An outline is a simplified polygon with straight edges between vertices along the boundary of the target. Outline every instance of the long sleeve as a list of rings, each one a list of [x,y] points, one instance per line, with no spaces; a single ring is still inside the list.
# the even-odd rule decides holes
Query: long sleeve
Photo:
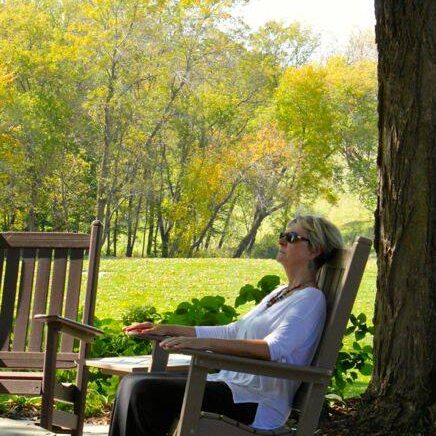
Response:
[[[195,328],[196,336],[200,338],[208,338],[231,339],[235,339],[237,334],[239,321],[237,321],[227,325],[221,326],[196,326]]]
[[[282,321],[273,331],[264,338],[268,345],[272,362],[274,361],[293,363],[296,354],[315,348],[323,328],[326,310],[324,298],[320,292],[316,297],[312,297],[291,308]]]

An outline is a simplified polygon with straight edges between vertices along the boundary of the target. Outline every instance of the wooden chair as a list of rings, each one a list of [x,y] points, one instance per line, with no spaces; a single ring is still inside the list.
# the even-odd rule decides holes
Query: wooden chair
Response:
[[[340,346],[370,251],[371,241],[361,236],[352,249],[339,251],[333,260],[324,265],[318,276],[318,286],[325,292],[327,299],[327,317],[325,327],[312,364],[306,367],[195,350],[177,351],[192,356],[191,364],[179,424],[173,436],[207,436],[211,435],[230,436],[239,436],[256,434],[263,435],[286,435],[309,436],[315,432],[323,404],[325,395],[336,361]],[[303,381],[294,399],[294,407],[300,413],[294,429],[282,428],[271,431],[261,431],[216,414],[200,412],[207,373],[217,369],[221,369]]]
[[[96,221],[92,224],[91,235],[68,233],[7,232],[0,234],[0,291],[1,297],[0,328],[0,367],[8,369],[0,370],[0,394],[42,395],[41,426],[48,430],[80,436],[82,432],[88,371],[84,363],[88,354],[90,343],[101,331],[91,326],[94,318],[102,229],[100,222]],[[82,323],[77,322],[80,297],[84,253],[89,250],[89,263],[84,300]],[[76,385],[56,382],[55,369],[77,368]],[[54,409],[54,398],[73,404],[73,414]],[[73,352],[74,338],[80,339],[79,352]],[[44,341],[44,323],[47,331]]]

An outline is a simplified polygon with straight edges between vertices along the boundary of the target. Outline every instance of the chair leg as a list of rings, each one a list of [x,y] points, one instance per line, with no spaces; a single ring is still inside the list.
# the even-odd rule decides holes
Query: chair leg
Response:
[[[77,371],[76,383],[78,390],[78,394],[76,399],[74,403],[74,413],[77,417],[77,427],[71,432],[72,436],[82,436],[83,432],[84,421],[85,415],[85,409],[87,389],[88,380],[89,376],[89,368],[83,364],[84,359],[80,359]],[[84,345],[84,347],[88,348],[89,344]]]
[[[169,357],[169,353],[161,348],[158,342],[157,341],[153,341],[153,348],[151,361],[151,365],[149,371],[150,372],[165,371],[166,369]]]
[[[195,365],[196,358],[193,356],[193,362],[191,362],[181,413],[179,424],[173,436],[193,436],[198,434],[197,431],[200,417],[201,409],[208,370],[207,368]]]
[[[44,360],[42,392],[42,404],[40,425],[51,432],[53,425],[54,393],[55,385],[56,357],[56,353],[58,345],[59,329],[55,326],[48,327],[46,348]]]
[[[314,434],[317,428],[324,400],[324,396],[327,386],[322,384],[314,384],[309,387],[310,391],[307,396],[307,400],[302,409],[298,422],[296,436],[310,436]]]

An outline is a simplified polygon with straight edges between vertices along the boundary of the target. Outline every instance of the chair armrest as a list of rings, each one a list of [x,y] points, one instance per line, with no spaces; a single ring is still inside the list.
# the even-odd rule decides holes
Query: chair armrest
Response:
[[[98,336],[103,334],[104,332],[97,328],[89,325],[83,324],[73,320],[57,315],[38,314],[34,316],[34,320],[40,322],[46,323],[49,327],[53,327],[57,328],[61,331],[85,341],[86,342],[91,342]]]
[[[233,371],[279,378],[298,380],[305,382],[328,384],[332,375],[333,371],[330,369],[319,367],[294,365],[270,361],[249,358],[206,351],[187,349],[178,349],[176,353],[191,355],[192,357],[191,365],[204,367],[211,369],[223,369]]]

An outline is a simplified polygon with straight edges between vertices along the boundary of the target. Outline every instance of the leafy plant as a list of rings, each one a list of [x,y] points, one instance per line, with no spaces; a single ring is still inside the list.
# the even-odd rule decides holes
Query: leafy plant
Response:
[[[371,345],[360,345],[368,334],[373,335],[375,329],[371,326],[367,326],[365,313],[360,313],[357,317],[352,314],[350,320],[351,325],[346,329],[345,336],[349,336],[354,334],[353,351],[344,351],[343,346],[339,353],[331,383],[329,387],[329,392],[328,399],[335,400],[343,398],[345,389],[347,385],[353,384],[358,377],[358,373],[367,376],[371,375],[373,367],[373,349]]]
[[[225,298],[221,296],[206,296],[200,299],[194,298],[189,302],[183,302],[179,304],[174,312],[169,312],[165,313],[163,323],[172,324],[188,325],[192,326],[197,325],[225,325],[235,320],[238,314],[234,308],[225,304]]]
[[[154,306],[144,305],[140,306],[133,306],[128,308],[122,315],[122,321],[124,325],[129,325],[135,322],[142,322],[146,321],[155,322],[160,321],[162,318],[161,314],[159,314]]]
[[[102,357],[125,356],[151,354],[151,345],[149,341],[144,340],[125,335],[122,331],[123,324],[119,321],[114,320],[109,318],[95,320],[95,326],[104,331],[104,334],[96,339],[93,343],[91,349],[91,357]]]
[[[256,287],[250,284],[245,285],[240,289],[238,297],[235,300],[235,307],[238,307],[248,302],[254,301],[256,305],[267,295],[273,290],[280,284],[280,280],[279,276],[275,275],[266,275],[261,278]]]

